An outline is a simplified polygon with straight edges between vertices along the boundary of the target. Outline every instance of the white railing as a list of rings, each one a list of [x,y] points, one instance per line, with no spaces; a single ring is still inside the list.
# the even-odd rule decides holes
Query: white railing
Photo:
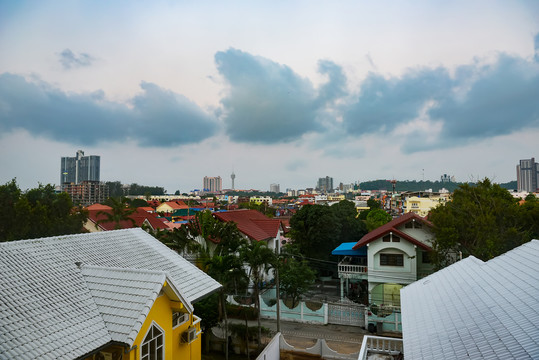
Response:
[[[360,274],[362,273],[367,274],[367,271],[368,267],[366,266],[357,265],[343,264],[339,264],[338,267],[338,272],[341,273],[347,273]]]
[[[363,337],[362,345],[359,353],[358,360],[366,360],[369,353],[375,353],[391,355],[398,355],[399,353],[403,353],[403,346],[402,339],[374,336],[367,335]]]

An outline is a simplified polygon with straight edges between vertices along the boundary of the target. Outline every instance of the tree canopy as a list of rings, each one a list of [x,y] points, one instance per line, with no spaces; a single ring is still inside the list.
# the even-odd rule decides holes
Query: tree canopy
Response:
[[[40,185],[23,193],[19,188],[14,178],[12,181],[0,186],[0,241],[7,241],[45,237],[78,233],[83,232],[83,225],[87,218],[87,213],[79,208],[73,208],[70,196],[66,193],[56,193],[53,185]]]
[[[429,218],[434,225],[435,239],[433,245],[435,262],[438,268],[448,265],[459,252],[465,257],[472,255],[484,261],[494,258],[522,244],[539,235],[539,202],[533,200],[527,201],[523,206],[519,204],[506,189],[485,179],[475,185],[463,184],[454,192],[451,201],[437,207],[431,211]]]
[[[301,254],[309,258],[324,260],[331,260],[331,251],[344,242],[358,241],[367,232],[364,222],[357,218],[357,212],[353,203],[344,199],[338,203],[331,206],[321,205],[307,205],[302,207],[290,220],[291,229],[290,234]]]

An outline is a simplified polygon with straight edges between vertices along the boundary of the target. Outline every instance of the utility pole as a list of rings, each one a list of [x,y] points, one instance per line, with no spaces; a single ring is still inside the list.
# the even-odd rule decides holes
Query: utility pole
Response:
[[[276,301],[277,308],[276,306],[277,315],[276,313],[277,323],[277,332],[281,332],[280,325],[280,288],[279,277],[280,255],[280,235],[278,241],[276,248],[277,258],[277,264],[275,273],[276,295]]]

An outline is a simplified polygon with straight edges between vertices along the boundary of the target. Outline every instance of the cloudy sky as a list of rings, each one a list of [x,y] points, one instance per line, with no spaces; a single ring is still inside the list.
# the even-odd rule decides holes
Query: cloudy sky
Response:
[[[539,157],[539,1],[442,1],[172,1],[18,1],[0,0],[0,184],[15,178],[22,189],[60,181],[60,157],[74,156],[77,150],[101,157],[101,180],[165,187],[170,192],[201,188],[203,176],[222,176],[225,189],[231,186],[230,173],[236,172],[235,188],[268,190],[271,183],[280,183],[281,189],[313,187],[319,177],[332,176],[336,184],[379,179],[438,180],[444,172],[463,182],[488,177],[500,182],[516,180],[515,167],[519,159]]]

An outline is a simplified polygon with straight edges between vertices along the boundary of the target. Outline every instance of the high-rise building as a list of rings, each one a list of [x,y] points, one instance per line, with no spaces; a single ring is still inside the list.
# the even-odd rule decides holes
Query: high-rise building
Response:
[[[216,177],[211,177],[205,176],[203,180],[203,190],[204,192],[215,193],[220,192],[222,189],[222,180],[220,176]]]
[[[70,183],[63,184],[63,191],[67,192],[70,196],[74,205],[79,205],[85,207],[94,204],[100,203],[104,203],[108,199],[109,195],[109,189],[106,184],[95,181],[83,181],[78,184]]]
[[[280,191],[280,184],[270,184],[270,192],[277,193],[281,192]]]
[[[319,178],[316,188],[318,190],[322,192],[329,193],[333,191],[333,178],[328,176],[324,177],[326,178]]]
[[[232,172],[231,177],[231,185],[232,183],[231,189],[233,190],[235,189],[234,185],[235,187],[234,183],[236,175],[235,176],[234,172]]]
[[[538,191],[539,185],[539,164],[535,162],[534,158],[526,159],[520,160],[519,164],[516,168],[517,172],[517,187],[519,192],[534,192]]]
[[[93,181],[100,182],[100,156],[91,155],[89,156],[84,156],[84,152],[82,150],[78,150],[75,157],[61,157],[61,178],[60,182],[63,190],[65,184],[78,184],[84,181]]]

